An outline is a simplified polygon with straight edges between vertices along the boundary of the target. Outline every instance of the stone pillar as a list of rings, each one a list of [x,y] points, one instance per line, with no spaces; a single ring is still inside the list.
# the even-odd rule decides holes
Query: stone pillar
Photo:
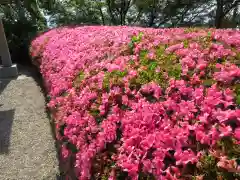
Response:
[[[3,67],[4,66],[11,66],[12,64],[10,55],[7,43],[7,40],[6,39],[4,30],[2,21],[0,18],[0,54]]]
[[[18,75],[17,66],[13,64],[12,63],[11,58],[8,47],[7,41],[5,35],[4,29],[2,21],[2,16],[0,13],[0,61],[0,78],[5,78],[16,77]]]

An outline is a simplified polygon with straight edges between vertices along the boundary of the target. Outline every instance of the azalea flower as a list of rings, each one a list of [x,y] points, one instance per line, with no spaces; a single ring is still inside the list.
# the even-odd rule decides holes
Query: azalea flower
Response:
[[[31,53],[39,68],[43,78],[45,88],[49,96],[48,106],[56,128],[56,138],[61,144],[61,154],[65,160],[74,159],[69,163],[74,169],[76,179],[87,180],[93,176],[92,169],[99,165],[97,158],[101,157],[102,164],[114,164],[115,167],[100,167],[107,168],[109,180],[115,180],[119,172],[127,172],[129,177],[134,180],[139,178],[140,173],[151,174],[156,179],[179,179],[185,173],[183,169],[187,170],[189,164],[193,165],[195,171],[201,174],[207,173],[199,167],[201,158],[209,154],[216,158],[216,166],[231,173],[240,172],[235,159],[231,159],[218,148],[218,142],[226,137],[233,139],[235,147],[240,144],[240,111],[236,101],[237,91],[240,75],[240,68],[236,63],[240,49],[240,37],[239,32],[234,30],[198,29],[189,31],[183,28],[157,29],[121,26],[83,26],[74,28],[66,27],[53,29],[37,37],[31,44]],[[138,36],[141,31],[144,35],[139,40],[133,39],[133,35]],[[152,60],[157,61],[157,67],[149,66]],[[195,177],[200,180],[205,178],[202,175]],[[202,43],[203,39],[211,41]],[[199,146],[202,150],[197,153]]]

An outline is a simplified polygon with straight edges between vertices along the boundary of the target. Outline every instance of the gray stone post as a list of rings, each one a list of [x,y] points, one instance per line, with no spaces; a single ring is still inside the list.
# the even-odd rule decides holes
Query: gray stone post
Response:
[[[2,21],[2,14],[0,14],[0,61],[1,59],[0,68],[0,78],[5,78],[16,77],[18,75],[17,66],[14,64],[12,64],[11,57],[9,51],[7,42],[6,38]]]

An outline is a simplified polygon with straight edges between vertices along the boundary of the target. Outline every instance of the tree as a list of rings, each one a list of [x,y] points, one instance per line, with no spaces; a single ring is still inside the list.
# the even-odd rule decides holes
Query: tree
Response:
[[[0,6],[0,12],[4,14],[3,20],[5,31],[7,38],[10,51],[13,61],[21,62],[25,62],[30,60],[28,56],[28,46],[32,38],[35,37],[38,32],[47,29],[47,24],[46,20],[41,11],[40,5],[42,1],[32,0],[13,0]]]
[[[240,0],[217,0],[217,4],[215,21],[215,27],[217,28],[221,28],[223,19],[224,19],[229,12],[240,5]]]
[[[111,19],[111,22],[115,25],[125,25],[126,23],[126,16],[130,8],[134,3],[134,0],[106,0],[106,4],[109,15]]]
[[[96,25],[105,24],[105,18],[102,11],[102,5],[100,1],[90,0],[65,0],[59,1],[61,0],[56,0],[52,7],[48,7],[50,8],[45,8],[46,13],[49,17],[49,20],[52,25],[57,26],[66,25],[87,24],[94,24]]]

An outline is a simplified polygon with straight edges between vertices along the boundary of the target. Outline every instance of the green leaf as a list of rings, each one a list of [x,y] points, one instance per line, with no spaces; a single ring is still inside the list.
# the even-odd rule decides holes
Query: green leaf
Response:
[[[146,57],[148,53],[148,51],[146,50],[141,50],[140,53],[140,61],[141,65],[148,65],[149,63],[149,61]]]
[[[61,93],[61,96],[65,97],[68,96],[68,92],[65,91]]]
[[[84,78],[84,72],[82,70],[79,74],[79,79],[81,82]]]
[[[133,36],[131,40],[133,41],[131,42],[140,42],[143,35],[143,33],[141,31],[137,36]]]
[[[161,45],[158,49],[157,47],[156,53],[157,57],[160,57],[164,54],[165,50],[165,46]]]
[[[240,105],[240,95],[238,95],[236,99],[236,104],[239,105]]]
[[[100,124],[104,119],[104,117],[100,116],[99,116],[95,118],[97,123]]]
[[[203,81],[203,85],[207,87],[211,87],[216,81],[215,81],[212,79],[207,79]]]
[[[184,48],[186,48],[190,45],[189,44],[188,40],[184,40],[183,44],[184,42]]]
[[[112,72],[114,76],[115,73],[117,76],[123,77],[127,75],[127,71],[114,71]]]
[[[236,161],[239,166],[240,164],[240,158],[237,158]]]
[[[100,110],[98,109],[91,109],[89,112],[91,115],[95,117],[99,115],[100,114]]]
[[[51,96],[49,95],[47,95],[46,100],[48,102],[50,102],[51,98]]]
[[[154,71],[158,65],[159,64],[155,61],[154,61],[150,63],[148,67],[149,70]]]
[[[77,147],[73,144],[69,142],[67,142],[66,145],[68,149],[72,151],[72,153],[77,153],[78,151]]]
[[[179,64],[174,65],[173,67],[169,68],[168,73],[169,76],[171,77],[175,77],[175,79],[179,79],[181,76],[181,65]]]
[[[103,89],[105,89],[107,91],[111,90],[110,89],[110,74],[111,73],[107,72],[104,74],[103,85]]]
[[[60,135],[63,136],[64,136],[64,130],[67,126],[68,125],[64,124],[60,126],[59,131]]]
[[[143,32],[140,32],[138,36],[138,37],[140,41],[143,35]]]
[[[123,103],[120,107],[120,109],[125,110],[132,110],[130,107],[124,104]]]
[[[134,65],[135,64],[134,60],[131,59],[129,62],[130,65]]]
[[[137,42],[138,41],[138,37],[137,36],[133,36],[132,39],[133,42]]]
[[[131,50],[134,46],[133,47],[133,42],[131,41],[128,45]]]

